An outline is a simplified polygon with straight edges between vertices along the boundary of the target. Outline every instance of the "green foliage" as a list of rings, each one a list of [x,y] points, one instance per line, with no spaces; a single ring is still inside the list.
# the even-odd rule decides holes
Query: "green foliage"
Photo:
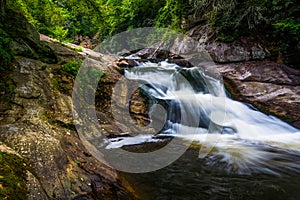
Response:
[[[284,19],[286,20],[282,20],[274,24],[274,27],[277,29],[281,30],[283,32],[288,32],[294,34],[299,34],[300,30],[300,19],[295,20],[291,19]]]
[[[68,30],[61,26],[56,26],[52,31],[52,32],[60,42],[66,39],[68,32]]]
[[[71,61],[69,62],[68,62],[62,65],[62,70],[73,75],[74,76],[76,76],[82,64],[82,61],[79,62],[75,61]]]
[[[104,11],[103,21],[105,25],[100,28],[99,32],[108,35],[106,36],[111,36],[117,33],[135,28],[142,27],[149,27],[155,25],[155,19],[158,14],[159,9],[164,5],[165,0],[154,0],[150,1],[144,0],[108,0],[102,7]]]
[[[83,35],[87,35],[92,36],[97,33],[98,29],[98,25],[101,24],[101,11],[100,6],[101,1],[97,0],[88,0],[84,1],[78,0],[17,0],[15,1],[9,1],[9,7],[23,12],[29,21],[36,27],[39,32],[50,36],[60,40],[65,40],[70,38],[73,40],[76,34]]]
[[[80,99],[80,102],[84,103],[88,103],[84,105],[90,105],[91,101],[91,99],[89,98],[91,94],[95,94],[97,89],[98,84],[100,80],[101,78],[101,80],[107,76],[102,70],[94,68],[86,67],[85,67],[80,69],[83,70],[80,72],[81,76],[77,76],[77,78],[76,79],[79,92],[83,98],[84,99]]]
[[[11,40],[12,42],[11,38],[9,38],[6,32],[1,28],[1,23],[0,25],[0,72],[6,70],[4,69],[8,69],[8,65],[11,60],[13,59],[13,55],[11,49],[10,50]]]
[[[161,27],[167,27],[179,31],[183,31],[182,28],[183,21],[187,19],[195,24],[202,22],[211,24],[219,40],[227,42],[231,42],[241,36],[264,36],[271,41],[275,41],[280,45],[284,44],[287,48],[299,44],[299,28],[300,4],[295,0],[188,0],[120,0],[19,0],[9,2],[10,7],[21,10],[40,32],[61,40],[73,40],[76,35],[88,36],[91,38],[97,34],[101,41],[108,37],[133,28],[154,26]]]
[[[159,12],[159,13],[156,19],[156,25],[160,27],[167,27],[172,28],[179,29],[182,22],[184,16],[186,15],[188,6],[188,1],[182,0],[166,0],[165,6],[160,9]]]
[[[192,14],[194,19],[203,19],[208,21],[216,32],[218,39],[222,41],[229,42],[234,40],[241,36],[255,36],[259,35],[268,39],[277,41],[278,44],[285,44],[291,47],[299,42],[299,26],[300,6],[296,0],[243,0],[239,1],[235,0],[191,0],[190,3],[192,7]]]
[[[72,49],[78,52],[83,52],[83,48],[81,47],[77,47],[75,48]]]

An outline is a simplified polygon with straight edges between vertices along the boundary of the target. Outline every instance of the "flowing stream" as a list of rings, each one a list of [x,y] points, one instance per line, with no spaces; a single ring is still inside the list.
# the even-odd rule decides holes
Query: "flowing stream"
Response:
[[[112,139],[106,148],[119,148],[123,147],[143,149],[147,143],[155,145],[161,141],[163,137],[173,137],[182,138],[182,142],[193,143],[192,147],[174,163],[165,168],[151,173],[137,174],[124,173],[131,184],[141,192],[143,199],[250,199],[300,199],[300,131],[277,118],[260,112],[250,105],[232,100],[228,96],[221,81],[208,75],[200,68],[192,68],[186,69],[166,62],[156,63],[144,63],[139,66],[127,70],[124,75],[129,79],[139,81],[142,88],[151,99],[150,104],[159,104],[161,111],[152,110],[152,117],[157,123],[157,133],[151,135],[143,134],[131,137]]]

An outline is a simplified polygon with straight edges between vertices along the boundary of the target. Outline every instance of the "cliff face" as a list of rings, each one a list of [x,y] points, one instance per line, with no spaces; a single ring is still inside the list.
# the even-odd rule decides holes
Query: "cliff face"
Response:
[[[72,98],[68,91],[72,89],[73,77],[67,73],[62,72],[62,64],[71,61],[79,61],[85,58],[73,51],[55,44],[47,44],[39,41],[39,35],[23,16],[12,12],[9,16],[13,18],[14,24],[5,24],[13,40],[12,47],[17,56],[12,65],[11,69],[1,73],[0,94],[0,127],[1,155],[6,160],[16,154],[25,164],[23,179],[27,185],[20,185],[23,189],[23,198],[34,199],[135,199],[133,192],[128,184],[119,176],[117,172],[95,159],[85,148],[78,136],[73,122],[72,111]],[[8,182],[13,172],[1,171],[0,177],[1,187],[12,192],[0,193],[0,197],[11,199],[19,199],[9,195],[18,192],[17,188],[10,188]],[[10,149],[9,153],[2,149]],[[14,29],[8,28],[15,25]]]

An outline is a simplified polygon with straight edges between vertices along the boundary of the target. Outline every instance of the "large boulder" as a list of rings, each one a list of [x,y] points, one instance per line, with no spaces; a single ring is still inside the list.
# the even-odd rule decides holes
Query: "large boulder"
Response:
[[[265,58],[266,58],[267,54],[266,50],[260,45],[259,44],[245,45],[242,44],[238,42],[231,43],[211,42],[213,43],[204,44],[200,44],[200,48],[202,48],[208,52],[211,56],[214,61],[220,63],[224,63],[239,62],[253,60],[261,60]]]
[[[257,62],[254,61],[250,62],[221,65],[217,66],[218,71],[223,75],[225,84],[235,99],[253,104],[254,105],[261,110],[279,117],[287,121],[296,127],[300,128],[300,92],[300,71],[288,67],[283,65],[268,61]]]
[[[22,56],[26,57],[40,60],[47,63],[57,63],[57,58],[53,51],[49,47],[46,42],[41,42],[39,33],[35,29],[32,24],[30,24],[26,18],[22,13],[7,9],[5,15],[0,19],[4,29],[8,35],[12,40],[11,49],[12,47],[14,55],[18,56]]]
[[[208,52],[214,61],[220,63],[225,63],[240,62],[252,60],[261,60],[269,56],[270,54],[268,50],[260,44],[252,41],[248,38],[242,38],[238,41],[230,42],[232,43],[227,43],[216,41],[215,35],[213,30],[207,25],[200,25],[190,29],[187,35],[197,41],[197,45],[195,48],[203,50]],[[185,46],[190,45],[184,41],[182,42],[184,43],[176,44],[178,46]]]

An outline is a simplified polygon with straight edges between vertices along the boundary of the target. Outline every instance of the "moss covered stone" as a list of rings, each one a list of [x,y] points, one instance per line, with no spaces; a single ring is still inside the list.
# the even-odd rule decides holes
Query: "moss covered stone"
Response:
[[[27,178],[27,170],[29,169],[28,164],[25,160],[17,155],[4,152],[0,152],[0,167],[1,165],[0,172],[0,199],[15,200],[23,199],[22,200],[26,199],[26,198],[28,191],[26,186]]]

